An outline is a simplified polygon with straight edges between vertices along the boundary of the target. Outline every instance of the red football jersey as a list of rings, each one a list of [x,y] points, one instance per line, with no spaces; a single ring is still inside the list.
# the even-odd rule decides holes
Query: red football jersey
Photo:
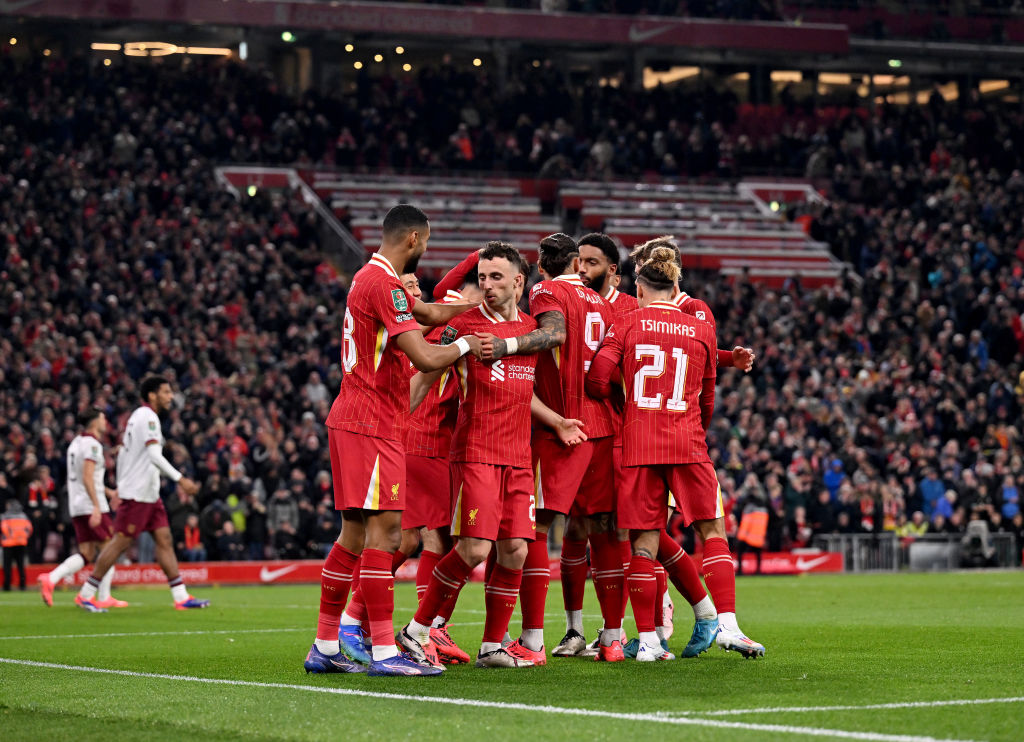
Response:
[[[613,435],[614,429],[607,403],[594,399],[585,394],[584,385],[586,372],[609,327],[614,323],[614,314],[610,305],[595,292],[584,286],[578,275],[572,274],[537,283],[530,291],[530,310],[534,318],[547,311],[557,311],[565,317],[566,339],[563,345],[540,354],[537,366],[538,383],[537,396],[550,408],[566,418],[583,420],[584,430],[590,439]],[[545,427],[538,426],[538,431],[545,435],[555,435]]]
[[[716,368],[714,334],[710,325],[684,313],[671,302],[656,301],[625,316],[608,332],[595,362],[600,365],[599,371],[620,366],[626,388],[626,405],[624,418],[623,465],[628,466],[710,462],[701,417],[701,403],[713,405]],[[702,398],[702,394],[710,394],[710,399]]]
[[[326,421],[328,427],[390,440],[401,441],[404,420],[408,417],[409,387],[405,356],[399,352],[394,339],[399,334],[410,331],[422,331],[410,312],[415,302],[405,291],[397,274],[387,259],[376,253],[368,263],[355,274],[347,299],[342,348],[342,364],[344,372],[339,393],[334,402]]]
[[[429,457],[448,458],[452,437],[459,409],[458,383],[452,368],[444,370],[438,382],[433,385],[415,412],[409,416],[405,433],[405,446],[407,454]],[[427,341],[433,344],[450,344],[456,337],[455,331],[439,327],[433,329],[427,336]],[[416,374],[416,369],[409,364],[410,376]],[[452,300],[447,297],[442,303],[448,303]],[[456,294],[455,298],[461,298],[460,294],[451,292]]]
[[[461,402],[453,436],[449,458],[453,462],[471,462],[527,468],[531,466],[530,436],[531,430],[531,405],[534,389],[537,354],[525,355],[511,355],[490,363],[483,363],[470,355],[463,356],[455,365]],[[447,328],[453,328],[455,337],[486,331],[502,338],[516,337],[530,332],[538,326],[535,320],[527,314],[518,311],[514,320],[506,321],[489,309],[485,304],[452,319]]]
[[[639,307],[638,300],[633,296],[619,291],[614,287],[610,287],[603,298],[610,304],[616,317],[634,311]]]

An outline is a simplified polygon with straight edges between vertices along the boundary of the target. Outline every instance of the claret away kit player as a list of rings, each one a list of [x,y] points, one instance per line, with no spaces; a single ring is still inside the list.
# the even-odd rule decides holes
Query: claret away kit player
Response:
[[[159,494],[161,474],[171,479],[189,496],[198,493],[198,484],[178,472],[162,454],[164,440],[159,416],[170,409],[174,397],[170,384],[164,377],[154,376],[144,379],[140,385],[140,396],[143,404],[133,412],[127,423],[117,461],[117,479],[120,502],[114,524],[114,536],[103,549],[96,561],[93,572],[76,597],[76,604],[90,612],[103,612],[107,610],[96,604],[96,594],[106,573],[142,532],[151,531],[155,541],[155,557],[168,579],[175,607],[180,610],[207,607],[210,601],[196,599],[189,595],[180,575],[166,511]]]
[[[93,561],[113,535],[113,523],[109,514],[108,497],[116,497],[117,491],[104,486],[105,465],[102,440],[108,426],[106,415],[100,410],[91,408],[80,414],[78,420],[82,430],[69,444],[67,457],[68,505],[79,549],[50,572],[39,577],[42,599],[48,606],[52,606],[53,589],[65,578],[74,575],[87,563]],[[100,608],[127,607],[127,603],[110,596],[110,588],[115,572],[113,565],[100,582],[94,604]]]
[[[639,310],[623,317],[608,334],[592,365],[586,387],[594,396],[607,396],[611,391],[611,373],[619,366],[627,390],[623,429],[623,487],[618,491],[617,514],[619,525],[630,530],[633,551],[628,574],[628,587],[639,634],[639,645],[636,657],[640,662],[674,658],[663,646],[655,630],[655,606],[659,598],[654,565],[661,533],[668,515],[668,490],[675,493],[678,508],[686,522],[714,520],[722,516],[721,498],[705,439],[705,429],[713,413],[716,369],[715,338],[712,326],[684,313],[671,302],[679,272],[671,249],[657,248],[637,276]]]
[[[359,586],[366,609],[372,644],[371,675],[436,675],[440,669],[419,663],[398,651],[394,644],[392,555],[398,550],[406,485],[405,456],[401,426],[409,406],[408,376],[398,349],[422,372],[445,368],[467,352],[480,348],[475,337],[461,338],[448,347],[426,343],[419,325],[441,325],[471,307],[418,303],[407,294],[398,275],[414,272],[418,261],[427,248],[430,227],[425,213],[410,205],[399,205],[390,210],[384,219],[381,248],[355,276],[347,300],[342,348],[343,381],[327,420],[336,508],[342,512],[342,533],[326,559],[322,573],[320,610],[316,638],[303,663],[308,672],[359,672],[364,669],[341,653],[338,638],[340,618],[348,597],[356,564],[360,565]]]

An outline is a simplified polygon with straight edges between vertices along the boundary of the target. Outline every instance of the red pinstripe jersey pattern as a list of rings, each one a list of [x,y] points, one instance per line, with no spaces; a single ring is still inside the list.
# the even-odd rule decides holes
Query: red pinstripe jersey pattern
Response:
[[[623,432],[623,464],[627,466],[705,462],[710,460],[700,415],[700,398],[705,378],[714,378],[716,374],[715,338],[710,325],[684,313],[671,302],[655,302],[624,316],[607,334],[599,355],[608,356],[621,368],[626,388],[626,401]]]
[[[609,327],[615,322],[612,308],[599,294],[584,286],[578,275],[564,275],[551,280],[539,282],[532,289],[530,295],[530,312],[536,317],[545,312],[558,311],[565,317],[566,339],[563,345],[540,354],[537,367],[538,380],[537,395],[548,406],[566,418],[583,420],[588,437],[593,439],[611,435],[615,432],[607,403],[589,397],[584,390],[585,376],[591,361]],[[545,428],[537,428],[545,434],[551,434]]]

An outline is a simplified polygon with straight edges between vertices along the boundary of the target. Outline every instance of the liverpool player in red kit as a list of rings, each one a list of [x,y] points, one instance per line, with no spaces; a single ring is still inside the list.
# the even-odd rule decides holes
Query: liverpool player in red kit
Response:
[[[427,657],[430,626],[442,605],[456,597],[474,568],[486,559],[494,543],[498,558],[485,586],[486,620],[482,645],[475,664],[480,667],[527,667],[534,664],[529,656],[501,646],[519,591],[528,544],[535,537],[534,502],[529,450],[531,409],[537,356],[530,353],[488,363],[465,357],[456,366],[461,402],[451,448],[452,536],[458,540],[456,547],[438,563],[414,618],[398,635],[397,640],[411,655]],[[514,337],[533,331],[537,322],[517,310],[516,299],[523,285],[522,256],[508,244],[491,242],[479,255],[478,276],[485,300],[477,309],[452,320],[445,330],[449,340],[483,331],[502,337]],[[413,379],[413,405],[437,379],[438,374],[422,374]]]
[[[343,381],[327,420],[336,508],[342,512],[342,530],[325,562],[321,583],[321,597],[317,636],[303,664],[308,672],[360,672],[362,668],[345,657],[338,644],[339,620],[350,590],[353,570],[360,563],[359,582],[367,613],[372,645],[371,675],[403,675],[438,674],[441,669],[423,665],[397,651],[393,639],[393,554],[399,546],[405,482],[405,453],[397,423],[404,419],[409,403],[408,378],[397,348],[420,370],[430,371],[448,366],[474,348],[472,338],[463,338],[449,346],[430,345],[424,340],[419,323],[441,325],[471,307],[417,303],[404,290],[398,274],[413,271],[429,240],[429,223],[424,213],[411,205],[397,205],[384,218],[381,248],[355,276],[347,300],[342,348]]]
[[[745,635],[738,625],[735,602],[735,570],[726,535],[724,521],[717,520],[694,525],[704,544],[703,570],[705,582],[717,608],[720,625],[714,640],[720,647],[728,651],[737,651],[747,658],[764,656],[765,648]],[[681,254],[670,236],[656,238],[636,247],[631,254],[638,272],[649,258],[655,248],[666,248],[672,250],[677,266],[681,267]],[[715,327],[715,319],[709,306],[699,299],[679,290],[671,301],[683,311]],[[736,345],[732,351],[717,350],[719,368],[733,365],[749,373],[755,359],[753,350]],[[694,640],[701,628],[700,615],[694,629]],[[687,650],[683,656],[693,656]]]
[[[655,560],[667,515],[669,489],[677,494],[677,505],[686,522],[714,520],[722,516],[721,498],[705,439],[705,429],[713,413],[716,369],[716,339],[710,325],[682,312],[671,302],[679,272],[672,251],[666,248],[655,249],[637,277],[639,309],[621,319],[607,335],[587,378],[587,391],[596,396],[609,396],[613,369],[620,367],[626,390],[626,406],[624,415],[623,486],[618,492],[617,513],[619,525],[630,530],[633,553],[628,574],[628,586],[640,640],[636,657],[640,662],[675,658],[663,648],[655,629],[655,607],[659,598],[655,573]]]
[[[544,662],[543,618],[550,574],[547,550],[547,532],[556,514],[568,515],[575,502],[587,519],[595,582],[605,624],[598,660],[615,661],[623,659],[620,641],[623,579],[621,559],[612,516],[614,501],[612,465],[612,438],[614,430],[608,405],[587,396],[583,388],[586,370],[606,331],[615,318],[610,307],[596,292],[583,286],[579,276],[579,249],[568,235],[554,233],[540,242],[540,268],[545,279],[531,288],[530,307],[540,326],[535,332],[508,340],[484,336],[483,359],[542,351],[538,361],[538,397],[558,415],[582,420],[589,441],[569,450],[549,430],[536,427],[532,441],[535,489],[537,500],[537,539],[529,548],[522,589],[523,630],[519,643],[534,654],[535,663]]]

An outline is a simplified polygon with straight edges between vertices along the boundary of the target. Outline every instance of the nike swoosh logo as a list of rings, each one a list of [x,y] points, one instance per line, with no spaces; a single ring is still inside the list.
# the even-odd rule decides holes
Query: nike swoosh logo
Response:
[[[634,24],[629,26],[628,37],[630,42],[639,43],[646,41],[663,33],[672,27],[664,26],[647,29],[643,29]]]
[[[260,569],[260,578],[261,582],[271,582],[282,576],[291,572],[298,568],[298,565],[290,565],[275,570],[271,570],[264,566]]]
[[[798,570],[805,571],[813,568],[828,561],[830,557],[828,555],[805,561],[804,557],[799,557],[796,562],[796,567]]]

